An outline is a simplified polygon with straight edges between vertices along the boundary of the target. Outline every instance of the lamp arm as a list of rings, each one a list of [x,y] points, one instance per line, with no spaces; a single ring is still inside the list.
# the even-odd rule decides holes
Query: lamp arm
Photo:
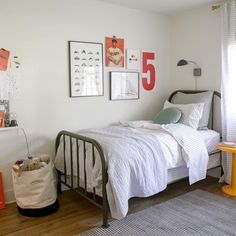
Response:
[[[196,62],[192,61],[188,61],[188,62],[193,64],[197,67],[195,68],[199,68],[198,64]]]

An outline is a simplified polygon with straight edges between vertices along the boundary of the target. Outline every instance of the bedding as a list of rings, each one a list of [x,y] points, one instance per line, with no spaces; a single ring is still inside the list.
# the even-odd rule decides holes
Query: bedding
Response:
[[[138,121],[140,122],[120,122],[119,124],[99,129],[93,129],[81,131],[80,134],[97,140],[102,146],[107,158],[108,166],[108,174],[109,178],[107,186],[107,192],[108,200],[112,217],[119,219],[125,217],[128,211],[128,200],[133,197],[146,197],[157,193],[165,189],[168,182],[167,173],[169,168],[176,165],[177,159],[181,157],[188,168],[190,185],[191,184],[206,177],[208,158],[206,146],[201,137],[197,131],[183,124],[158,125],[151,122]],[[99,158],[96,158],[94,167],[92,167],[92,153],[90,145],[86,145],[86,163],[87,182],[88,188],[96,187],[97,194],[101,196],[101,191],[98,190],[101,185],[101,168]],[[63,152],[63,145],[59,145],[55,161],[56,168],[64,173]],[[70,174],[70,170],[69,145],[66,145],[66,159],[67,173]],[[73,162],[76,163],[76,154],[75,145],[73,145]],[[80,179],[83,179],[83,168],[80,168]],[[83,153],[83,146],[81,142],[79,152]],[[73,173],[77,175],[76,165],[74,165]],[[82,159],[79,166],[83,166],[83,160]],[[97,153],[95,149],[95,157]]]
[[[217,132],[213,130],[198,130],[198,132],[200,135],[202,139],[203,139],[207,149],[208,153],[214,152],[217,151],[217,146],[219,145],[220,141],[220,134]]]
[[[172,103],[176,104],[180,104],[199,103],[204,103],[203,114],[201,119],[200,120],[198,129],[207,129],[209,118],[211,107],[213,95],[213,91],[205,91],[207,92],[203,92],[195,94],[187,94],[180,92],[179,92],[173,97],[172,102]]]
[[[164,104],[164,105],[163,109],[170,108],[174,107],[179,109],[181,111],[182,115],[179,121],[179,123],[189,126],[195,129],[197,129],[199,125],[200,120],[202,117],[203,110],[204,106],[204,103],[190,104],[174,104],[167,101]]]
[[[211,130],[201,130],[197,131],[204,143],[208,152],[209,153],[217,151],[217,145],[219,144],[220,140],[220,134],[215,131]],[[185,163],[181,155],[182,154],[179,154],[176,159],[175,165],[173,165],[169,166],[169,170],[171,168],[175,168],[183,166],[185,166]]]

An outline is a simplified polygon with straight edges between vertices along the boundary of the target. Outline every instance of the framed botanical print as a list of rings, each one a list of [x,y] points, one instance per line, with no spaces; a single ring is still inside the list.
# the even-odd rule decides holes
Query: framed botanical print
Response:
[[[139,99],[139,73],[137,72],[110,72],[110,99],[113,100],[126,100]]]
[[[73,97],[101,96],[103,96],[103,44],[101,43],[86,42],[78,41],[69,41],[69,49],[70,83],[70,96]]]

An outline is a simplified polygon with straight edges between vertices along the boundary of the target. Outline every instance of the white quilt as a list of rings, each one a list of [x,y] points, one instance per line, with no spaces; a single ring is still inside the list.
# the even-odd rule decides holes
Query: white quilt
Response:
[[[155,194],[165,189],[167,185],[167,173],[169,165],[174,165],[175,156],[179,155],[179,149],[181,154],[189,169],[189,180],[191,184],[206,177],[208,158],[208,154],[205,145],[196,130],[184,125],[179,124],[163,125],[158,125],[147,122],[139,121],[141,122],[120,122],[119,124],[99,129],[93,129],[79,132],[81,134],[96,139],[102,146],[106,156],[108,164],[108,172],[109,180],[107,186],[107,195],[112,217],[118,219],[125,217],[128,211],[128,200],[133,197],[147,197]],[[93,187],[97,187],[101,182],[101,168],[99,159],[93,168],[86,162],[87,174],[90,173],[90,179],[88,179],[88,186]],[[56,167],[63,172],[64,167],[61,156],[61,147],[59,147],[55,162]],[[169,143],[172,143],[173,150],[172,150]],[[83,174],[80,174],[80,178],[83,179]],[[68,167],[67,173],[71,173]]]

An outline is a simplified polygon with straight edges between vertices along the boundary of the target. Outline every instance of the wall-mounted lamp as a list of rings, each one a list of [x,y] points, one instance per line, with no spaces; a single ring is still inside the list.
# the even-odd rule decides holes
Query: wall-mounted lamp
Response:
[[[182,59],[178,61],[177,66],[184,66],[190,64],[194,64],[195,68],[193,70],[193,75],[195,78],[195,90],[197,90],[197,77],[201,76],[202,72],[201,68],[198,66],[196,62],[188,60]]]

